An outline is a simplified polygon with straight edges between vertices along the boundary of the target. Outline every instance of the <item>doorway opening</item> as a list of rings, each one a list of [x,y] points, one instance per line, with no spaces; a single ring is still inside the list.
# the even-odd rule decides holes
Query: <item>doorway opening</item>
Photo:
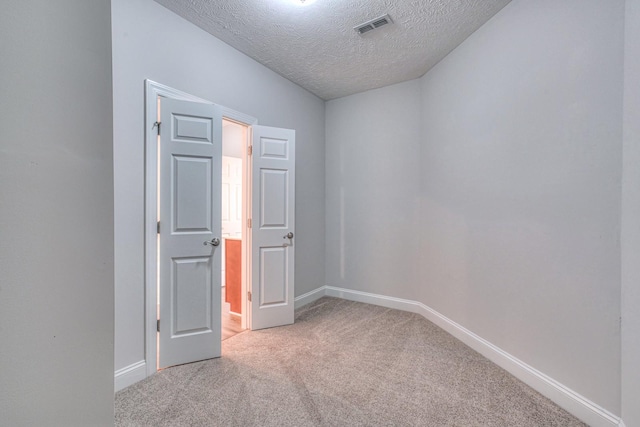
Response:
[[[295,130],[258,125],[255,118],[146,79],[145,132],[145,367],[147,377],[162,368],[221,356],[223,306],[228,303],[227,319],[240,318],[240,329],[260,329],[292,324],[294,319],[295,208]],[[240,265],[240,308],[232,308],[231,293],[226,291],[232,279],[227,280],[227,260],[231,258],[231,247],[223,260],[222,253],[234,239],[240,247],[240,262],[235,261],[234,268]],[[223,125],[228,143],[224,151],[229,180],[225,189],[222,183]],[[228,190],[226,218],[223,236],[222,193]],[[241,177],[240,188],[232,181],[233,175]],[[242,166],[238,172],[238,153]]]
[[[221,336],[223,341],[246,330],[246,305],[241,297],[246,294],[245,288],[246,284],[245,276],[246,255],[243,249],[246,245],[246,202],[247,198],[246,161],[246,154],[245,149],[248,145],[249,130],[248,126],[223,117],[222,126],[222,142],[221,235],[222,239],[221,264],[221,317]]]

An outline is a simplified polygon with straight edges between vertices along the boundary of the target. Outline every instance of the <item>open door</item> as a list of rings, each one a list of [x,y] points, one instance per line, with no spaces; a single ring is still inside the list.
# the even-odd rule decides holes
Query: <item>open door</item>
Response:
[[[251,158],[252,189],[251,206],[251,281],[251,329],[260,329],[290,324],[294,323],[294,264],[295,246],[294,241],[295,219],[295,131],[261,126],[253,126]]]
[[[221,191],[222,119],[220,107],[215,105],[161,98],[159,174],[159,190],[158,228],[160,248],[159,255],[159,273],[160,319],[158,327],[159,333],[159,368],[221,356],[221,304],[220,283]]]

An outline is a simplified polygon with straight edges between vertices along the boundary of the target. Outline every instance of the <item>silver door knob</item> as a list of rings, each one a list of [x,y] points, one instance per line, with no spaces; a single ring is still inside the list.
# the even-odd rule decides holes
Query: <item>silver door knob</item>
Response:
[[[220,239],[218,238],[214,238],[210,241],[206,241],[203,243],[204,245],[219,246],[220,242]]]
[[[291,239],[294,237],[294,233],[293,232],[289,232],[289,233],[282,238],[286,238]]]

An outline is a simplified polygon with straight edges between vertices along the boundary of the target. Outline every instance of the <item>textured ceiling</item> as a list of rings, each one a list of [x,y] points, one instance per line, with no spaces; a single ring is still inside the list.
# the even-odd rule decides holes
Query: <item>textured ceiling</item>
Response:
[[[509,0],[321,0],[302,6],[294,0],[155,0],[159,3],[281,75],[326,100],[332,99],[420,77],[507,4]],[[353,27],[387,13],[394,22],[360,36]]]

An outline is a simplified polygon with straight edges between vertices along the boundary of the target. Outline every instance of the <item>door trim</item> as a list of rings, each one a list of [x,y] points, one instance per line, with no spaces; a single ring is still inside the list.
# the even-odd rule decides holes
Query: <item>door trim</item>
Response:
[[[157,132],[153,127],[157,119],[157,100],[159,96],[175,99],[210,104],[214,104],[212,102],[156,82],[146,78],[145,83],[145,130],[144,134],[145,152],[145,207],[144,212],[145,258],[144,281],[145,297],[144,312],[145,326],[144,324],[146,373],[147,377],[157,372],[157,332],[156,328],[157,318],[157,282],[158,276],[157,253],[158,249],[156,212],[157,208],[157,155]],[[250,126],[259,123],[256,118],[222,106],[222,116]]]

